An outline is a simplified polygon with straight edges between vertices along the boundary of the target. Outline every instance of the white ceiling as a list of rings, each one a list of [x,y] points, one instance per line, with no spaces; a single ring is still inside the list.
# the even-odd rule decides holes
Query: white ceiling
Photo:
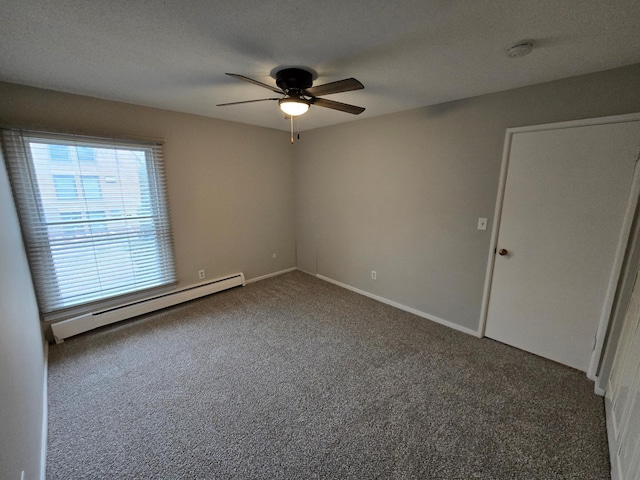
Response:
[[[302,0],[3,0],[0,9],[0,80],[286,130],[290,127],[273,101],[216,108],[217,103],[274,97],[268,90],[225,76],[225,72],[237,73],[274,85],[270,72],[280,65],[308,66],[319,73],[315,85],[354,76],[365,85],[365,90],[331,95],[326,98],[367,107],[359,117],[314,106],[300,121],[300,127],[305,130],[632,64],[640,63],[640,2],[633,0]],[[505,54],[506,46],[521,39],[534,39],[537,47],[531,55],[510,60]]]

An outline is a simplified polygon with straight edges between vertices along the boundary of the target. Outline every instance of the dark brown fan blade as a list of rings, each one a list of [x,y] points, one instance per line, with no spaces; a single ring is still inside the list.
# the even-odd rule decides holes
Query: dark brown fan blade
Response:
[[[259,102],[263,101],[267,101],[280,100],[279,98],[268,98],[264,99],[260,99],[244,101],[226,103],[220,104],[215,105],[217,106],[225,106],[241,104]]]
[[[311,100],[311,104],[319,106],[357,115],[365,111],[365,108],[356,106],[334,101],[321,98],[314,98]]]
[[[311,87],[305,90],[304,91],[305,95],[313,97],[338,93],[362,89],[365,87],[359,81],[354,78],[349,78],[343,80],[332,82],[325,84]]]
[[[262,87],[270,90],[276,93],[283,94],[285,92],[277,87],[269,85],[239,74],[225,73],[228,75],[233,77]]]

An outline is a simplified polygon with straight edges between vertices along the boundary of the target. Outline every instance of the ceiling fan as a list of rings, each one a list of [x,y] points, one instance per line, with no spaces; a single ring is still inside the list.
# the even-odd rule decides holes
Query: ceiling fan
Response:
[[[301,68],[285,68],[278,71],[275,76],[277,87],[272,86],[239,74],[226,73],[226,75],[263,87],[283,96],[278,98],[267,98],[219,104],[216,106],[225,106],[266,101],[278,101],[279,107],[287,116],[294,117],[304,114],[309,110],[310,106],[314,105],[352,114],[357,115],[363,112],[365,108],[322,98],[318,95],[326,95],[363,89],[364,85],[354,78],[349,78],[320,85],[313,86],[313,76],[311,72]]]

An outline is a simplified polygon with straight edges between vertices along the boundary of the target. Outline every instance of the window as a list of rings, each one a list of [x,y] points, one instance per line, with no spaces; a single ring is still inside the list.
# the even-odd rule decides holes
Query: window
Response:
[[[56,198],[60,200],[74,200],[78,199],[78,193],[76,185],[75,176],[73,175],[66,175],[54,174],[52,175],[56,196]]]
[[[161,144],[37,132],[5,128],[2,132],[3,145],[40,307],[45,318],[59,316],[61,311],[72,307],[82,310],[84,305],[120,296],[127,296],[143,290],[171,285],[176,282],[173,254],[173,243],[166,203]],[[90,162],[90,175],[86,174],[85,162]],[[109,177],[115,181],[102,183],[100,179]]]
[[[86,234],[86,232],[83,224],[81,223],[83,219],[82,212],[60,212],[60,224],[62,227],[62,235],[69,237],[74,237]]]
[[[89,200],[98,200],[102,199],[102,195],[99,176],[89,175],[82,175],[80,178],[82,186],[83,191],[84,199]]]
[[[95,150],[90,147],[85,147],[77,146],[76,149],[78,159],[80,162],[91,163],[96,162],[96,157]]]
[[[70,150],[69,146],[65,145],[57,144],[48,144],[47,146],[49,157],[52,161],[60,161],[67,162],[71,160],[70,155]]]
[[[104,211],[87,211],[87,218],[89,222],[89,226],[92,234],[102,234],[108,232],[108,227],[107,223],[102,221],[98,221],[106,218]]]

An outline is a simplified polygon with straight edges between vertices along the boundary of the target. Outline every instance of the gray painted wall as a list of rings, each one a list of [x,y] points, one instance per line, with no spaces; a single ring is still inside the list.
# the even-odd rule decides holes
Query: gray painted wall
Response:
[[[0,353],[0,479],[19,480],[23,469],[27,479],[40,478],[40,468],[43,415],[43,394],[45,363],[38,311],[17,217],[4,164],[0,157]]]
[[[640,111],[640,64],[630,67],[577,77],[306,132],[297,147],[296,182],[296,206],[298,267],[306,271],[319,274],[472,330],[478,330],[486,266],[506,128],[635,112]],[[487,231],[477,231],[478,216],[490,218]],[[378,280],[370,279],[371,270],[376,270]]]

